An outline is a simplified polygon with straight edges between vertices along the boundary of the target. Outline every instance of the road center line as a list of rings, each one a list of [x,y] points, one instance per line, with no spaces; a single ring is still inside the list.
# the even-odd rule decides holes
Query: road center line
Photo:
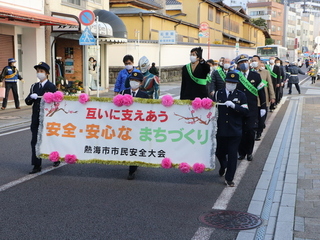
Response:
[[[23,131],[28,130],[31,128],[29,127],[25,128],[24,128],[12,131],[5,133],[0,134],[0,137],[3,136],[15,133]]]

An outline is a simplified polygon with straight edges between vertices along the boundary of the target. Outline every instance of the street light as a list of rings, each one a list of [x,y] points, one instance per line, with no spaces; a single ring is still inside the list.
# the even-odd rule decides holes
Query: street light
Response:
[[[236,58],[239,54],[239,37],[236,37],[236,42],[235,46],[236,52]]]

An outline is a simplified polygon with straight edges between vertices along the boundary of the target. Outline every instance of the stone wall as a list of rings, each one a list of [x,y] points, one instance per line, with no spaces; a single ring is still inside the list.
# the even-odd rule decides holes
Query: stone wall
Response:
[[[170,66],[168,67],[161,67],[161,69],[160,78],[162,83],[166,82],[170,82],[181,81],[181,75],[182,67],[184,66]],[[109,67],[109,82],[110,84],[114,84],[118,75],[119,71],[123,69],[123,67]]]

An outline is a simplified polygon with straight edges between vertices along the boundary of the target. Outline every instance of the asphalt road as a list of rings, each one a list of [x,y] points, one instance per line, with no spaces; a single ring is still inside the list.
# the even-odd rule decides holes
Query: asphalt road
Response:
[[[194,173],[184,174],[176,169],[159,169],[139,167],[136,179],[132,181],[126,180],[129,167],[94,164],[85,164],[65,165],[53,169],[49,161],[44,159],[43,168],[49,171],[30,179],[28,173],[31,169],[31,149],[30,145],[31,133],[28,129],[17,132],[12,132],[6,135],[0,134],[0,234],[0,239],[71,239],[77,239],[147,240],[152,239],[167,240],[202,239],[195,237],[195,233],[201,228],[210,228],[199,222],[198,218],[202,213],[211,211],[214,204],[225,187],[223,179],[218,176],[219,163],[216,170],[199,174]],[[250,163],[246,173],[237,187],[235,193],[227,206],[227,210],[246,212],[274,138],[280,125],[283,116],[286,110],[287,102],[275,113],[268,113],[276,115],[254,156],[254,161]],[[238,231],[231,231],[220,229],[212,229],[211,239],[231,240],[237,237]],[[162,85],[161,93],[177,96],[180,90],[179,84],[171,84]],[[8,183],[17,184],[4,190],[1,187]]]

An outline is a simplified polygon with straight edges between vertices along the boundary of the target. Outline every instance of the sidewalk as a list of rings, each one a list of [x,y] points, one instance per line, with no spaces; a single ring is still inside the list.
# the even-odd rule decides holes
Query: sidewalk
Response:
[[[320,140],[319,136],[320,132],[320,96],[309,96],[293,95],[289,100],[289,105],[271,149],[259,181],[247,212],[260,216],[264,222],[259,228],[240,232],[236,240],[262,239],[287,240],[316,240],[320,239],[320,159]],[[320,87],[320,81],[313,86]]]

